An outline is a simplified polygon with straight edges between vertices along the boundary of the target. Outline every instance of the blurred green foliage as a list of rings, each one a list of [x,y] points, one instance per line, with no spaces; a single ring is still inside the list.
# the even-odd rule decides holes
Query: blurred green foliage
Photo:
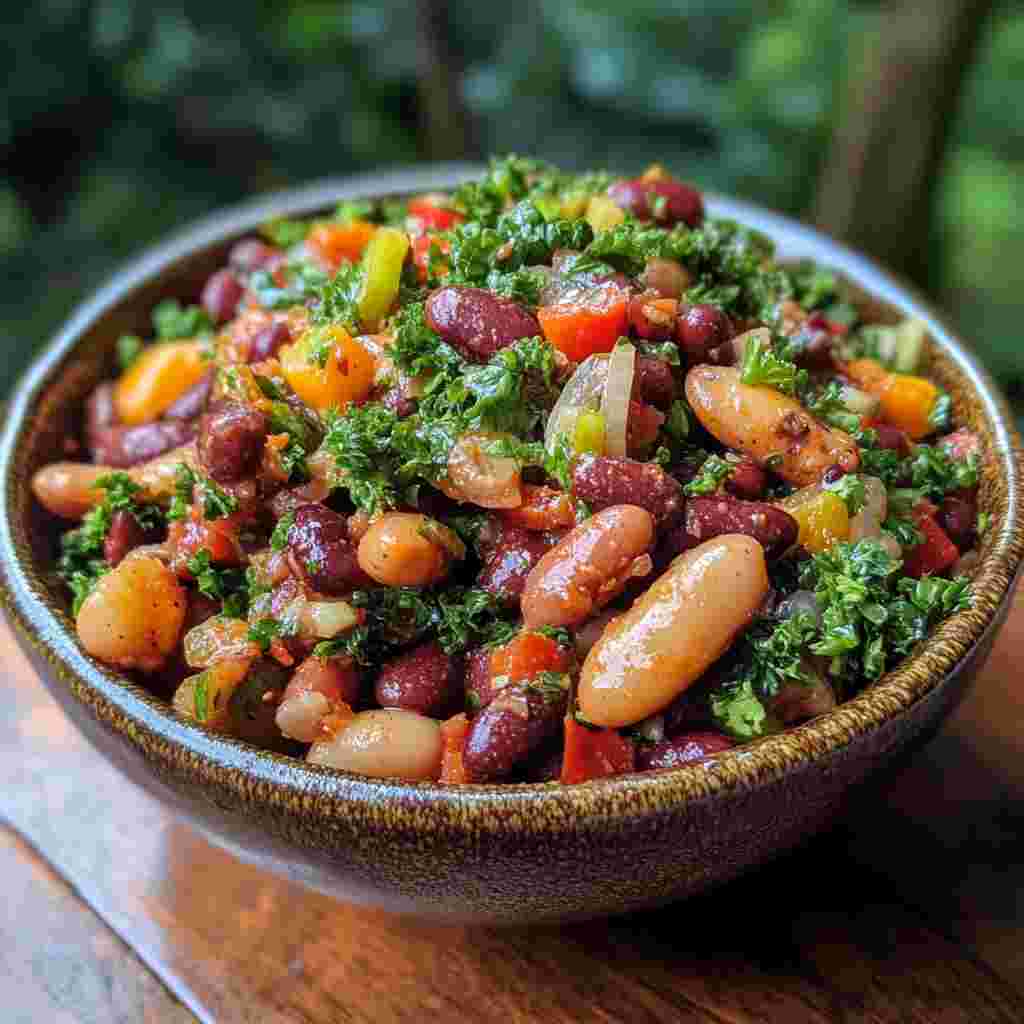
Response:
[[[80,297],[129,255],[182,222],[254,192],[384,164],[413,161],[433,149],[423,135],[425,55],[412,4],[398,0],[347,2],[312,0],[212,4],[189,0],[43,0],[0,16],[6,88],[0,98],[0,140],[5,162],[0,187],[0,328],[8,353],[0,379],[3,388]],[[472,131],[462,156],[514,149],[543,156],[572,167],[603,165],[631,172],[656,159],[703,185],[743,195],[797,215],[809,209],[830,136],[851,48],[885,16],[883,5],[837,0],[527,0],[511,6],[452,0],[447,12],[447,37]],[[942,268],[940,301],[957,317],[1010,390],[1024,393],[1024,369],[1016,332],[1024,254],[1024,16],[1009,2],[999,9],[970,82],[936,209]]]

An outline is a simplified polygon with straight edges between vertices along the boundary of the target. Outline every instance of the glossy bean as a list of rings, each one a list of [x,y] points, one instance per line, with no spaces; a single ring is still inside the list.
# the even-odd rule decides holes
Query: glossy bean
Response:
[[[636,766],[639,771],[677,768],[689,763],[700,761],[735,746],[735,741],[720,733],[710,732],[692,732],[650,745],[637,745]]]
[[[322,736],[321,727],[324,719],[342,704],[352,708],[359,700],[361,685],[358,672],[350,659],[339,657],[325,659],[310,655],[300,664],[288,683],[275,716],[277,726],[283,735],[309,744]]]
[[[617,505],[600,511],[573,530],[539,561],[527,578],[521,601],[524,623],[529,630],[544,626],[572,626],[580,624],[619,593],[637,570],[637,563],[650,547],[654,536],[654,521],[649,512],[634,505]]]
[[[448,286],[435,291],[427,300],[425,313],[429,326],[466,358],[475,362],[484,363],[496,352],[521,339],[542,334],[538,320],[526,308],[511,300],[484,289],[459,286]]]
[[[585,455],[574,461],[572,480],[574,496],[584,501],[595,511],[618,505],[634,505],[646,510],[653,518],[658,529],[669,527],[682,515],[683,505],[682,487],[676,480],[656,464],[625,458]]]
[[[382,707],[392,707],[417,712],[432,718],[444,718],[459,701],[462,691],[462,673],[459,658],[446,653],[437,642],[429,641],[393,658],[383,666],[375,684],[375,698]]]
[[[121,509],[114,512],[111,518],[111,523],[104,541],[104,558],[110,566],[116,567],[130,551],[143,543],[146,538],[145,533],[132,512]]]
[[[187,596],[173,572],[158,559],[149,557],[126,559],[116,568],[101,577],[82,605],[76,620],[78,636],[87,652],[107,664],[124,669],[138,669],[151,672],[161,667],[177,646],[187,609]]]
[[[358,563],[364,572],[379,583],[386,586],[427,586],[438,582],[447,575],[453,555],[462,546],[451,530],[421,514],[395,512],[386,514],[370,525],[358,545]]]
[[[607,728],[631,725],[665,708],[729,648],[737,634],[748,625],[770,589],[764,553],[759,543],[746,536],[726,535],[705,543],[676,559],[665,573],[625,613],[612,621],[584,662],[578,688],[579,709],[588,721]]]
[[[180,420],[161,420],[135,426],[114,425],[96,429],[91,436],[92,457],[96,463],[123,469],[143,463],[187,443],[195,436],[196,430],[195,426]]]
[[[350,540],[346,518],[319,503],[308,503],[297,508],[287,538],[291,559],[299,575],[305,577],[316,592],[333,595],[345,594],[366,579],[357,560],[356,548]]]
[[[258,471],[262,458],[264,445],[270,429],[268,417],[259,409],[228,399],[219,399],[200,419],[197,445],[200,462],[210,477],[219,483],[232,483]]]
[[[361,712],[342,725],[331,738],[317,741],[310,748],[306,756],[309,762],[373,777],[413,780],[437,779],[440,773],[442,750],[442,740],[439,722],[410,711],[395,709],[381,709]]]
[[[695,414],[707,430],[726,446],[741,451],[763,466],[767,465],[782,478],[798,487],[818,482],[828,467],[838,465],[848,472],[855,472],[859,464],[858,447],[850,436],[815,419],[794,399],[772,388],[747,386],[741,382],[739,369],[733,367],[697,366],[690,370],[686,379],[686,395]]]

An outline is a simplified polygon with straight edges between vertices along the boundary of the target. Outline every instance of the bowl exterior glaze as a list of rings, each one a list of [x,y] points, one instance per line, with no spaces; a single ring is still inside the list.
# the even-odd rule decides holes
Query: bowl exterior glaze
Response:
[[[448,787],[362,778],[259,750],[180,720],[161,699],[87,657],[77,642],[64,595],[52,572],[58,525],[33,503],[28,484],[33,470],[63,455],[62,441],[77,427],[82,399],[111,370],[114,341],[123,332],[144,330],[153,304],[168,294],[191,300],[233,241],[270,217],[316,212],[342,199],[449,188],[472,172],[452,167],[380,174],[318,185],[260,200],[204,221],[135,261],[83,307],[33,365],[13,399],[0,449],[2,602],[15,629],[57,699],[88,738],[138,783],[178,809],[216,841],[245,857],[330,894],[403,912],[468,921],[519,923],[580,918],[664,904],[726,880],[798,843],[840,813],[850,790],[931,736],[982,666],[1008,610],[1024,551],[1020,445],[1007,410],[983,370],[918,298],[866,260],[805,227],[741,202],[710,197],[711,214],[736,218],[773,236],[783,258],[814,258],[843,272],[878,317],[920,315],[932,328],[931,370],[952,397],[956,419],[983,436],[982,505],[992,516],[975,579],[973,608],[943,623],[909,662],[827,716],[682,770],[612,778],[578,786],[538,785]]]

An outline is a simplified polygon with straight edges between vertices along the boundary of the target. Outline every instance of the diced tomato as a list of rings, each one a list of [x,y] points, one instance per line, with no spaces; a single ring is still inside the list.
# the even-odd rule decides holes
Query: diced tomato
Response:
[[[359,260],[370,240],[377,230],[377,226],[365,221],[354,220],[343,223],[337,223],[328,221],[316,223],[306,238],[306,245],[318,260],[331,268],[336,269],[345,261],[352,262]]]
[[[522,631],[506,644],[498,648],[491,654],[491,677],[505,676],[512,682],[528,681],[544,671],[563,672],[568,668],[568,652],[553,639],[539,632]]]
[[[903,570],[904,574],[916,578],[931,574],[939,574],[949,569],[959,559],[959,550],[939,524],[935,517],[936,507],[928,502],[921,502],[915,508],[912,514],[916,525],[924,537],[923,542],[905,551]]]
[[[578,723],[571,714],[564,719],[564,753],[561,780],[562,784],[572,784],[634,771],[635,766],[635,749],[632,741],[622,736],[614,729],[592,729]]]
[[[540,531],[571,527],[575,524],[575,510],[570,494],[547,486],[522,484],[523,504],[515,508],[506,510],[501,514],[504,520],[534,531]]]
[[[610,352],[619,337],[626,333],[628,321],[628,292],[617,285],[610,283],[594,288],[578,300],[538,308],[537,316],[546,339],[569,358],[578,363],[593,353]]]
[[[469,721],[465,713],[459,713],[441,724],[442,756],[440,782],[459,784],[468,782],[463,758],[463,754],[469,730]]]
[[[413,262],[416,267],[419,280],[424,283],[428,278],[430,253],[432,245],[436,245],[442,254],[447,255],[450,250],[450,244],[447,240],[431,234],[424,234],[412,238],[412,256]],[[441,268],[436,276],[443,277],[448,273],[447,268]]]
[[[187,518],[173,521],[169,526],[167,546],[171,554],[170,566],[180,576],[186,577],[190,575],[187,569],[187,562],[202,549],[210,551],[211,562],[218,564],[240,564],[242,557],[238,536],[241,513],[214,520],[204,520],[200,507],[193,506]]]
[[[408,204],[408,215],[419,223],[414,226],[425,232],[447,230],[464,221],[464,215],[443,205],[446,198],[442,196],[424,195],[410,200]]]

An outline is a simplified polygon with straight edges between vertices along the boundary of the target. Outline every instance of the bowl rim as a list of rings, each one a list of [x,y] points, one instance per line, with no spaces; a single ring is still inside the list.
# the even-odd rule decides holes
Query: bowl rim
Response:
[[[1021,569],[1024,541],[1021,446],[1008,407],[989,376],[948,325],[916,291],[853,250],[810,227],[746,201],[704,193],[710,214],[732,218],[831,266],[871,296],[926,322],[934,341],[966,381],[992,426],[995,456],[1005,477],[1006,511],[991,536],[976,579],[992,584],[986,601],[941,623],[924,647],[883,678],[827,714],[795,728],[724,753],[706,762],[663,772],[637,773],[568,786],[552,783],[450,785],[363,777],[259,749],[180,719],[168,703],[88,657],[79,645],[68,612],[54,603],[33,566],[32,554],[13,521],[15,491],[28,485],[16,470],[15,455],[40,398],[66,367],[83,335],[143,284],[198,252],[249,232],[269,219],[317,212],[343,200],[449,189],[481,172],[475,164],[441,164],[324,179],[302,187],[261,196],[204,217],[128,261],[76,309],[16,383],[0,442],[0,473],[4,497],[0,521],[0,596],[14,626],[49,662],[58,684],[69,687],[75,699],[128,739],[145,758],[180,780],[213,782],[243,807],[270,806],[286,817],[314,796],[317,818],[372,818],[374,806],[394,800],[428,809],[434,828],[523,834],[598,826],[609,817],[642,816],[774,781],[800,764],[836,755],[847,745],[904,713],[952,674],[998,623]],[[537,814],[538,801],[545,803],[545,815]]]

